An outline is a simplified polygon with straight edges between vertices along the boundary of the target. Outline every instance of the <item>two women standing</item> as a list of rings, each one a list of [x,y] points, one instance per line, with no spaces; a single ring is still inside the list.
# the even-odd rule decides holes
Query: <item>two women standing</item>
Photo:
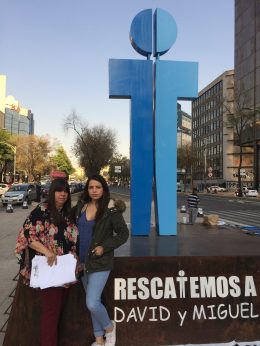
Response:
[[[129,235],[128,229],[122,215],[125,208],[124,203],[114,203],[110,198],[108,186],[104,178],[98,174],[88,179],[84,190],[83,197],[71,211],[71,200],[69,186],[66,180],[62,178],[55,179],[51,184],[48,201],[37,206],[28,217],[19,233],[15,253],[20,256],[21,272],[25,284],[29,284],[32,258],[36,255],[43,255],[47,257],[47,262],[51,266],[56,264],[57,256],[71,253],[79,257],[79,262],[83,271],[82,282],[86,291],[86,303],[91,315],[94,333],[96,340],[92,345],[99,345],[114,346],[116,341],[115,328],[114,322],[110,320],[105,306],[101,302],[101,295],[113,265],[114,249],[126,242]],[[40,331],[40,346],[56,346],[58,342],[58,326],[62,309],[65,303],[70,283],[64,287],[51,287],[40,291],[42,305]],[[77,255],[76,247],[80,249]]]

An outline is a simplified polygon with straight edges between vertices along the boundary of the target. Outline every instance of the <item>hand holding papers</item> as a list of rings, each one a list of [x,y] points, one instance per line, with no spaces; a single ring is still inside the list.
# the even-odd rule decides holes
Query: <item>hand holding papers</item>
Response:
[[[30,287],[45,289],[43,288],[63,286],[65,284],[76,281],[75,272],[76,264],[76,260],[72,254],[68,254],[61,256],[57,256],[57,264],[55,265],[49,266],[47,262],[47,258],[44,256],[35,256],[32,261],[32,266],[30,282]]]

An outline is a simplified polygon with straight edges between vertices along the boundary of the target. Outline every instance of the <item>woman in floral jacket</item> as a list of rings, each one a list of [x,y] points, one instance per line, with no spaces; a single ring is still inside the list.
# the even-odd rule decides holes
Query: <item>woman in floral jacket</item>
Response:
[[[43,255],[47,257],[47,261],[50,266],[55,265],[57,260],[56,256],[71,253],[76,256],[76,246],[78,235],[78,228],[70,221],[71,207],[71,199],[69,186],[66,180],[62,178],[56,178],[51,184],[49,194],[48,201],[39,205],[33,210],[25,221],[19,233],[16,245],[15,253],[19,256],[21,268],[20,272],[23,278],[24,284],[29,284],[30,278],[32,258],[36,255]],[[65,302],[69,285],[62,287],[51,287],[40,291],[42,303],[40,334],[40,345],[45,346],[52,346],[57,345],[58,341],[57,333],[59,320],[63,306]]]

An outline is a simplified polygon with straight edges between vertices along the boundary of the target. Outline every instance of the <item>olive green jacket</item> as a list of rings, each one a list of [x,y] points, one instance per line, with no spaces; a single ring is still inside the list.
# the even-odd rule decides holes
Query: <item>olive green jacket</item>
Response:
[[[86,256],[85,269],[87,272],[91,272],[111,270],[113,268],[114,254],[114,250],[126,242],[129,236],[129,231],[122,214],[125,210],[125,204],[123,201],[119,200],[116,201],[110,200],[109,206],[102,217],[94,226],[92,238],[90,248]],[[79,217],[80,217],[82,209],[85,203],[84,201],[79,200],[74,210],[76,222],[77,223]],[[104,248],[104,252],[102,256],[97,256],[92,253],[92,251],[96,246],[101,246]]]

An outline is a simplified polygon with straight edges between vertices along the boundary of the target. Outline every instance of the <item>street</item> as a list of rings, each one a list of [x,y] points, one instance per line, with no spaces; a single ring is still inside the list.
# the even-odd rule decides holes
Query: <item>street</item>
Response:
[[[198,193],[199,197],[201,201],[199,205],[203,208],[204,214],[219,214],[220,219],[224,220],[228,223],[243,225],[260,227],[260,198],[251,197],[247,197],[240,198],[236,197],[231,193],[220,193],[216,194]],[[130,190],[118,187],[113,187],[109,189],[119,194],[126,199],[130,199]],[[180,209],[182,205],[186,205],[186,198],[189,193],[177,193],[177,208]]]
[[[218,214],[220,218],[226,221],[231,223],[240,224],[260,227],[260,200],[253,197],[244,198],[239,198],[231,195],[223,194],[219,193],[218,195],[210,194],[198,194],[200,201],[200,205],[203,209],[205,214]],[[178,208],[186,204],[186,197],[188,194],[183,193],[179,193],[177,198],[178,204]]]
[[[0,290],[0,329],[7,319],[9,315],[4,314],[12,302],[12,298],[9,297],[10,294],[16,286],[16,282],[12,279],[17,275],[19,267],[16,259],[14,255],[14,250],[17,234],[18,236],[18,231],[30,210],[34,207],[29,205],[29,209],[25,209],[25,210],[18,206],[14,207],[14,213],[6,213],[6,208],[0,206],[0,216],[1,220],[0,229],[0,276],[1,281]],[[0,332],[0,343],[1,345],[5,334],[1,333]]]

